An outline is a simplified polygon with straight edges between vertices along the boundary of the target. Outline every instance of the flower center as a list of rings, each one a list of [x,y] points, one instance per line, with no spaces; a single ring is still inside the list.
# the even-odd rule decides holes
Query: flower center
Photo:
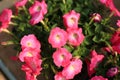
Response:
[[[74,33],[73,36],[74,39],[77,39],[78,37],[77,33]]]
[[[41,7],[39,5],[37,8],[37,11],[40,11],[41,9]]]
[[[70,71],[74,71],[74,69],[75,69],[73,65],[70,66]]]
[[[70,19],[70,23],[73,24],[74,24],[76,19],[73,17],[71,18]]]
[[[60,35],[56,35],[55,39],[58,41],[60,40]]]
[[[28,57],[32,57],[33,56],[31,52],[27,52],[27,55]]]
[[[60,57],[61,60],[63,60],[65,56],[62,54]]]
[[[27,46],[30,47],[33,45],[29,42],[27,42]]]

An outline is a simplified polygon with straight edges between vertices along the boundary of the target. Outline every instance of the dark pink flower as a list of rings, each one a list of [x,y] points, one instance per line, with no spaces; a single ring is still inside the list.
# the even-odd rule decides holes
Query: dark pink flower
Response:
[[[26,48],[20,52],[19,55],[19,59],[23,62],[24,62],[24,58],[27,57],[36,57],[40,58],[40,54],[39,56],[40,53],[41,52],[35,49],[30,48]]]
[[[28,0],[19,0],[15,3],[15,7],[18,8],[24,6],[26,5],[24,4],[26,4]]]
[[[112,77],[116,75],[117,73],[118,75],[118,68],[117,67],[113,67],[109,69],[106,74],[108,77]]]
[[[76,11],[72,10],[70,12],[63,15],[63,21],[66,28],[70,28],[74,29],[78,28],[78,21],[80,17],[80,14],[75,12]]]
[[[104,56],[105,55],[99,54],[98,55],[94,49],[92,52],[91,50],[91,60],[89,62],[87,59],[87,63],[88,75],[91,76],[94,72],[95,74],[95,69],[99,63],[103,60]]]
[[[62,72],[58,72],[54,77],[55,80],[69,80],[65,78],[62,74]]]
[[[96,22],[100,22],[102,18],[100,14],[96,13],[93,13],[92,16],[92,18],[95,18],[93,20]]]
[[[2,29],[4,29],[8,28],[8,26],[11,20],[12,15],[12,11],[9,9],[4,9],[0,15],[0,31],[1,33]]]
[[[54,62],[58,67],[63,66],[63,67],[69,64],[70,62],[71,57],[72,59],[72,54],[71,53],[67,51],[68,50],[64,48],[60,48],[56,50],[53,54],[53,58]]]
[[[29,12],[32,17],[30,20],[30,24],[33,25],[37,24],[38,23],[45,18],[44,17],[44,16],[47,12],[47,3],[46,5],[45,0],[40,1],[42,2],[36,1],[35,2],[29,9]]]
[[[76,29],[67,29],[68,35],[68,43],[74,46],[78,46],[83,42],[84,38],[84,36],[82,32],[82,28],[78,28]]]
[[[59,48],[65,45],[68,39],[67,36],[68,38],[67,32],[62,29],[58,28],[60,27],[56,27],[52,29],[49,36],[48,40],[50,44],[51,44],[53,48]]]
[[[62,75],[66,77],[66,79],[73,79],[75,75],[76,75],[81,72],[82,66],[82,61],[81,60],[77,58],[73,58],[69,64],[63,68]]]
[[[42,70],[41,64],[42,64],[42,60],[38,58],[35,57],[25,57],[25,64],[24,65],[22,65],[22,70],[26,72],[26,76],[27,76],[27,78],[31,77],[31,78],[36,78],[36,76],[38,76],[41,72],[40,71]],[[28,76],[30,76],[28,77]],[[29,79],[28,79],[29,80]]]
[[[117,23],[116,23],[119,28],[120,26],[120,20],[117,20]]]
[[[115,6],[113,0],[100,0],[100,2],[110,9],[114,14],[115,15],[119,16],[120,18],[120,13],[116,7]]]
[[[91,80],[108,80],[108,79],[101,76],[95,76],[90,79]]]
[[[30,35],[26,35],[22,38],[20,43],[22,47],[22,49],[27,48],[31,48],[35,49],[40,50],[41,46],[40,42],[39,42],[34,34],[28,34]]]
[[[111,40],[113,50],[119,53],[120,55],[120,31],[116,31],[112,36],[110,42]]]

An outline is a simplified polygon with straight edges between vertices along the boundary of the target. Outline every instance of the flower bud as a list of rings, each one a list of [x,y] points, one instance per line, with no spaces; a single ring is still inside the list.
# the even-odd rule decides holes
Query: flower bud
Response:
[[[114,76],[118,73],[118,68],[117,67],[113,67],[108,70],[106,75],[109,77],[113,77]]]
[[[93,13],[92,16],[92,18],[95,18],[93,20],[96,22],[100,22],[101,20],[101,15],[97,13]]]

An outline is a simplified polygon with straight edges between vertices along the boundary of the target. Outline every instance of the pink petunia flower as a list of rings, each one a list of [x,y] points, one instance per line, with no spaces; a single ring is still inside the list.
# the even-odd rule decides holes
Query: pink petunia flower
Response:
[[[67,51],[68,50],[64,48],[60,48],[56,50],[53,54],[53,59],[56,66],[60,67],[60,66],[64,67],[70,63],[70,59],[72,58],[72,54],[71,53]]]
[[[11,20],[12,15],[12,11],[9,9],[4,9],[0,15],[0,31],[1,33],[2,29],[4,29],[8,28],[8,26]]]
[[[100,22],[102,18],[100,14],[96,13],[93,13],[92,16],[92,18],[95,18],[93,20],[96,22]]]
[[[30,23],[32,25],[34,25],[38,23],[42,20],[43,20],[44,16],[47,12],[47,3],[46,5],[45,0],[40,1],[42,2],[36,1],[35,2],[29,9],[29,12],[32,17],[31,16]]]
[[[19,0],[15,3],[15,7],[18,8],[26,5],[26,4],[28,0]]]
[[[54,48],[59,48],[65,45],[68,38],[66,37],[68,37],[67,32],[62,29],[58,28],[60,27],[56,27],[52,29],[49,36],[48,41],[52,46]]]
[[[65,78],[62,74],[62,72],[58,72],[54,77],[55,80],[69,80]]]
[[[33,15],[39,12],[43,14],[41,15],[45,15],[47,12],[47,3],[46,5],[45,0],[40,1],[42,2],[36,1],[35,2],[29,9],[30,16],[31,15]]]
[[[36,78],[36,76],[38,76],[41,72],[40,71],[42,70],[41,63],[42,65],[42,60],[38,58],[34,57],[25,57],[25,64],[21,66],[23,67],[21,69],[26,72],[26,76],[32,76],[30,77]],[[27,78],[28,78],[29,77],[27,77]]]
[[[35,49],[29,48],[25,48],[24,50],[19,53],[19,57],[20,61],[24,62],[24,58],[27,57],[36,57],[40,58],[40,57],[39,53],[41,52]]]
[[[42,20],[44,19],[44,17],[42,13],[40,12],[37,13],[31,16],[31,18],[29,22],[31,25],[34,25],[38,23]]]
[[[75,12],[76,11],[72,10],[70,12],[63,15],[63,21],[66,28],[70,28],[74,29],[78,28],[78,21],[80,17],[80,14]]]
[[[30,35],[26,35],[22,38],[20,43],[22,47],[22,49],[27,48],[31,48],[35,49],[40,50],[41,46],[40,42],[39,42],[34,34],[28,34]]]
[[[68,43],[74,46],[78,46],[83,42],[84,38],[84,36],[82,32],[82,28],[77,28],[79,29],[67,29],[68,35]]]
[[[120,17],[120,12],[119,11],[115,6],[113,0],[100,0],[100,2],[110,9],[114,14],[116,17],[116,15]]]
[[[117,23],[116,23],[119,28],[120,26],[120,20],[117,20]]]
[[[81,60],[77,58],[73,58],[69,64],[63,68],[62,75],[66,77],[66,79],[73,79],[75,75],[76,75],[81,72],[82,66],[82,61]]]
[[[87,63],[88,75],[91,76],[94,72],[95,74],[95,68],[97,67],[98,63],[99,63],[103,60],[104,56],[105,55],[100,54],[96,54],[98,53],[94,50],[92,51],[91,52],[91,60],[89,61],[87,61]]]
[[[117,67],[113,67],[109,69],[108,70],[106,74],[108,77],[112,77],[118,74],[118,68]]]
[[[101,76],[95,76],[90,79],[91,80],[108,80],[108,79]]]

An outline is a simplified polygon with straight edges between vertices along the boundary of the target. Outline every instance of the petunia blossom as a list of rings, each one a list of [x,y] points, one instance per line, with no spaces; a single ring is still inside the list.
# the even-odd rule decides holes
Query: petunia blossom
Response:
[[[15,7],[18,8],[26,5],[26,4],[28,0],[19,0],[15,3]]]
[[[54,80],[69,80],[65,78],[66,77],[62,75],[62,72],[58,72],[54,77]]]
[[[28,34],[30,35],[26,35],[23,37],[22,38],[20,42],[22,49],[27,48],[31,48],[35,49],[40,50],[41,46],[40,42],[36,37],[34,34]]]
[[[79,46],[83,41],[84,40],[84,36],[82,32],[82,28],[77,28],[79,29],[67,29],[68,35],[68,43],[71,45],[75,46]]]
[[[31,78],[35,79],[36,77],[37,76],[41,73],[42,67],[41,68],[42,60],[41,59],[34,57],[26,57],[25,60],[25,64],[21,66],[23,67],[21,69],[26,72],[26,76],[27,78],[32,77]],[[28,79],[28,80],[29,80],[30,79]],[[29,76],[29,77],[28,77],[28,76]]]
[[[88,75],[91,76],[94,72],[95,74],[95,69],[100,62],[104,59],[104,55],[100,54],[96,54],[98,53],[94,50],[92,51],[91,52],[91,60],[89,62],[87,59],[87,63]]]
[[[19,53],[19,57],[20,61],[24,62],[24,58],[27,57],[36,57],[40,58],[39,52],[40,53],[41,52],[35,49],[30,48],[26,48]]]
[[[118,74],[118,67],[113,67],[109,69],[108,70],[106,74],[108,77],[112,77]]]
[[[63,15],[63,21],[66,28],[70,28],[74,29],[78,28],[78,21],[80,17],[80,14],[75,12],[76,11],[72,10],[71,11]]]
[[[67,51],[68,50],[64,48],[60,48],[56,50],[53,54],[53,58],[55,65],[59,66],[57,67],[63,66],[63,67],[69,64],[70,62],[71,57],[72,59],[72,54],[71,53]]]
[[[45,0],[40,1],[42,2],[38,1],[35,1],[33,5],[29,8],[29,12],[31,16],[30,23],[32,25],[34,25],[38,23],[45,18],[44,17],[44,16],[47,12],[47,3],[46,5]]]
[[[73,79],[75,75],[76,75],[81,72],[82,66],[82,61],[81,60],[77,58],[73,58],[69,64],[63,68],[62,75],[66,77],[66,79]]]
[[[93,17],[94,19],[93,18],[94,22],[100,22],[102,18],[100,14],[98,13],[93,13],[92,15],[92,19]]]
[[[0,17],[0,33],[2,30],[3,29],[9,28],[8,27],[11,20],[12,14],[12,10],[10,9],[5,9],[1,12]]]
[[[90,79],[91,80],[107,80],[109,79],[102,77],[104,76],[95,76]]]
[[[59,48],[65,45],[68,39],[67,36],[68,38],[67,32],[65,30],[58,28],[60,27],[56,27],[52,29],[49,36],[48,41],[52,46],[54,48]]]

